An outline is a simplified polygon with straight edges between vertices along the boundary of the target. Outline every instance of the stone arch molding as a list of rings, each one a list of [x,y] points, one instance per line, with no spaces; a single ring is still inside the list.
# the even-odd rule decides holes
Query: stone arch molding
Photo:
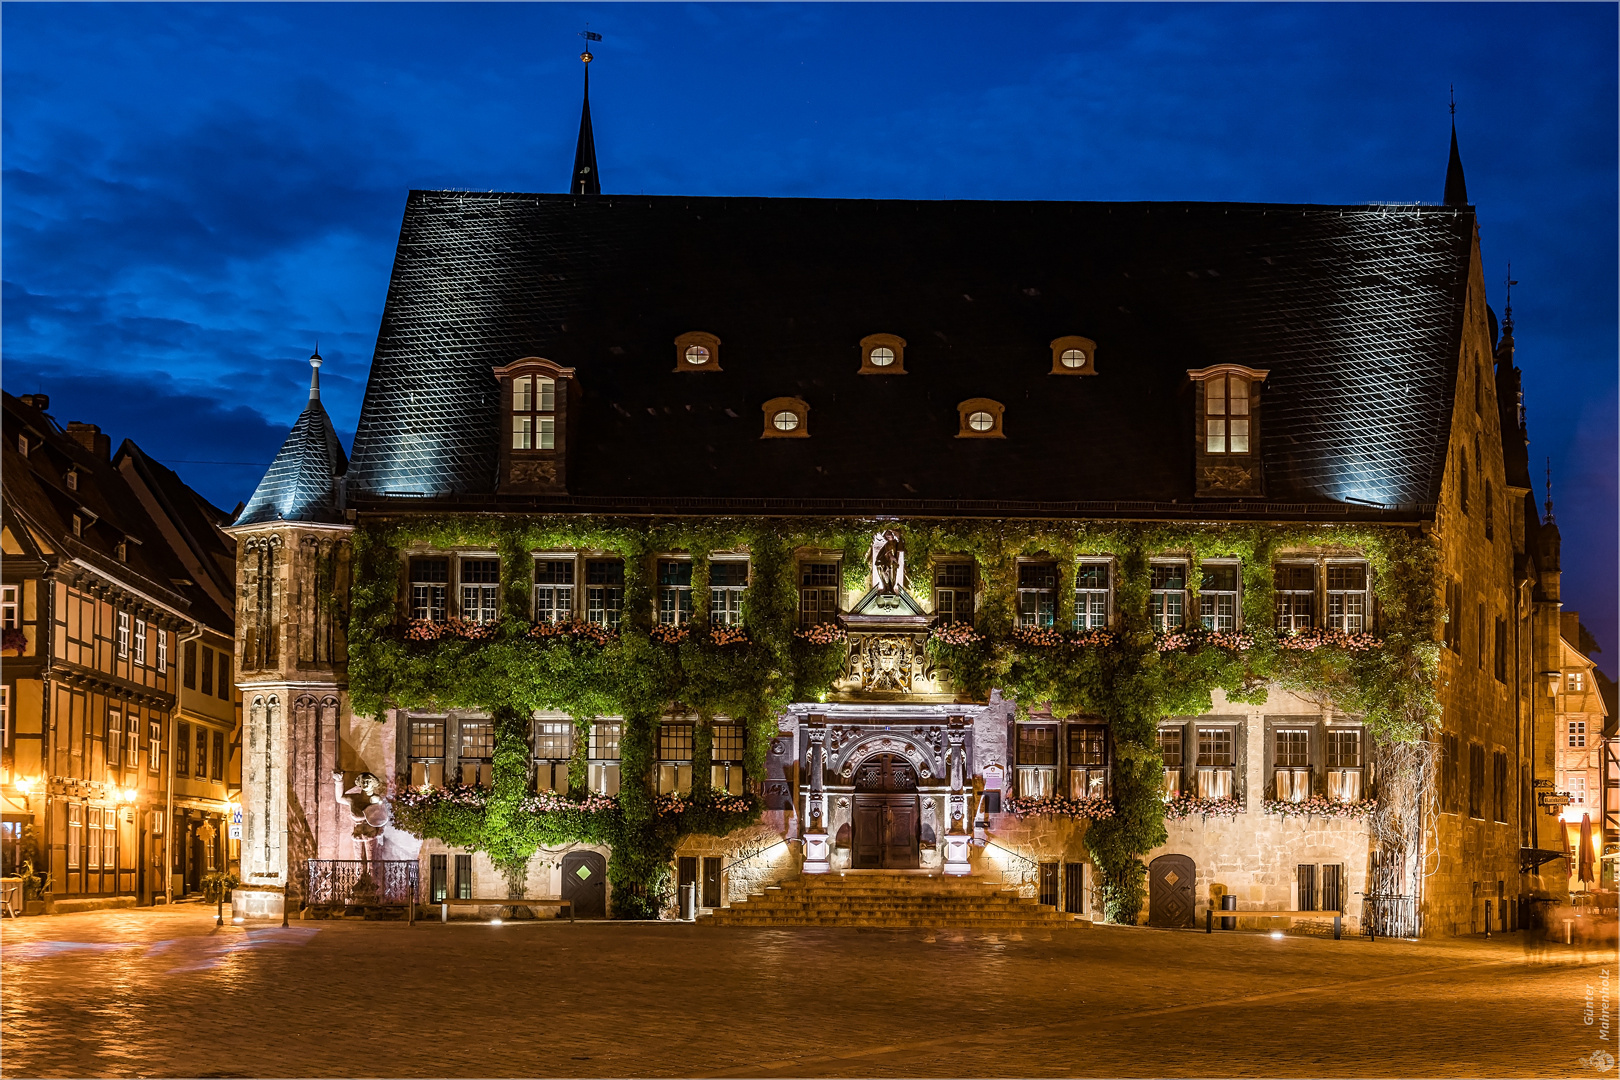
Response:
[[[910,730],[832,729],[843,736],[831,758],[830,770],[836,777],[835,783],[850,784],[860,763],[868,757],[882,753],[902,754],[917,769],[920,788],[949,783],[945,757],[945,726],[924,727],[922,736]],[[937,731],[939,746],[936,750],[934,744],[934,735]]]

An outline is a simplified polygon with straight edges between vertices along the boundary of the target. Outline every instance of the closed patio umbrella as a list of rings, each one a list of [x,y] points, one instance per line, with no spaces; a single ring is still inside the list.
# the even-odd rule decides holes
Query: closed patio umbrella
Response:
[[[1592,822],[1589,812],[1582,817],[1579,836],[1579,850],[1577,862],[1577,878],[1589,887],[1595,879],[1594,867]]]

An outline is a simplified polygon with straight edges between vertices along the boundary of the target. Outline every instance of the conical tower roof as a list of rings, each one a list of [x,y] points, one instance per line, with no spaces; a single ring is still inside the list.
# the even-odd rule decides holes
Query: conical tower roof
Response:
[[[1449,158],[1445,182],[1443,201],[1445,205],[1460,206],[1469,205],[1464,173],[1459,150],[1454,115],[1453,115]]]
[[[313,371],[309,400],[268,470],[234,524],[238,526],[283,522],[338,524],[343,523],[343,499],[342,482],[349,462],[320,399],[319,382],[320,357],[317,351],[310,360]]]
[[[598,172],[589,102],[589,62],[591,54],[587,52],[582,54],[586,64],[585,73],[583,106],[572,179],[571,193],[578,195],[597,195],[601,193],[600,180]]]

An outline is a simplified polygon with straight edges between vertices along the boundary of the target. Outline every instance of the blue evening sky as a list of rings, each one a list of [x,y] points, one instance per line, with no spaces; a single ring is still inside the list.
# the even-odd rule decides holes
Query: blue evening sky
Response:
[[[944,199],[1215,200],[1339,203],[1440,201],[1448,146],[1447,89],[1453,83],[1469,194],[1478,207],[1491,301],[1500,314],[1509,260],[1535,470],[1550,454],[1564,554],[1566,607],[1580,609],[1615,668],[1617,587],[1617,7],[1608,4],[1140,5],[119,5],[6,3],[3,8],[3,382],[12,393],[49,392],[58,420],[84,419],[136,440],[226,509],[247,497],[304,402],[309,350],[319,336],[326,402],[347,444],[356,421],[407,189],[566,190],[579,114],[579,28],[603,33],[593,70],[593,112],[604,190],[618,192]]]

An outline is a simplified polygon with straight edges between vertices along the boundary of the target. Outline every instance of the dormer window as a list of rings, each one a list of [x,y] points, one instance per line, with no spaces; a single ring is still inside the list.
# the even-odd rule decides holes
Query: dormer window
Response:
[[[28,437],[26,433],[20,433],[18,437],[18,451],[22,456],[27,457],[29,453],[30,445]]]
[[[862,366],[859,373],[876,375],[905,374],[904,360],[905,340],[893,334],[880,333],[861,338]]]
[[[494,369],[493,374],[501,385],[504,434],[501,441],[500,488],[503,492],[536,493],[566,492],[567,423],[570,398],[578,396],[574,370],[539,357],[527,357],[507,366]]]
[[[1259,390],[1269,372],[1230,364],[1223,364],[1187,372],[1196,390],[1195,436],[1196,442],[1197,492],[1200,496],[1263,495],[1259,453]]]
[[[680,335],[674,340],[677,354],[675,372],[691,372],[720,371],[719,358],[720,339],[711,333],[699,331],[693,331]]]
[[[762,407],[764,415],[764,429],[761,438],[808,438],[807,421],[809,406],[803,400],[791,397],[780,397],[766,401]]]
[[[83,523],[81,515],[77,514],[72,514],[71,523],[72,532],[75,537],[82,537],[83,531]]]
[[[959,403],[959,431],[956,438],[1004,438],[1003,425],[1004,406],[990,399],[974,398]]]
[[[78,475],[76,470],[69,470],[65,475],[65,479],[66,487],[71,491],[78,491]]]
[[[544,375],[523,375],[513,379],[512,402],[512,448],[516,450],[555,450],[555,381]]]
[[[1096,344],[1090,339],[1077,336],[1065,336],[1051,341],[1053,361],[1052,374],[1069,375],[1096,375],[1095,362]]]

